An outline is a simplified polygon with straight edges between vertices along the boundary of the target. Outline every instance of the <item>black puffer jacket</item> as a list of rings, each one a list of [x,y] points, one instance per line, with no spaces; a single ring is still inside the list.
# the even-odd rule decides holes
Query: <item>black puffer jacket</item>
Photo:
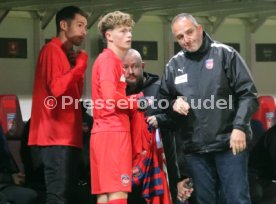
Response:
[[[178,124],[176,142],[177,140],[177,151],[188,153],[202,153],[229,149],[229,142],[231,131],[235,128],[244,131],[247,135],[247,139],[250,140],[251,136],[250,120],[252,115],[258,107],[257,92],[248,68],[243,60],[237,52],[232,48],[228,46],[214,41],[204,32],[203,43],[198,52],[190,53],[182,50],[171,59],[166,66],[161,82],[160,92],[170,101],[170,110]],[[183,96],[191,106],[188,116],[180,116],[172,111],[172,105],[174,101],[178,96]]]

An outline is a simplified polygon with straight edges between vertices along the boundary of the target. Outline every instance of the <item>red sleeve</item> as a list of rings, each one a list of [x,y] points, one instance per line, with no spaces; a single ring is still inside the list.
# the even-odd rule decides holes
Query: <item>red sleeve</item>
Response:
[[[56,48],[50,45],[48,45],[41,53],[40,57],[39,58],[39,62],[38,62],[40,66],[44,70],[48,86],[50,92],[53,96],[58,97],[64,94],[67,90],[76,85],[78,82],[80,78],[78,78],[74,75],[72,71],[74,68],[70,69],[70,65],[64,53],[62,53],[61,49],[60,51]]]
[[[78,80],[78,85],[79,95],[79,99],[82,95],[84,86],[84,78],[82,78]]]
[[[100,86],[103,100],[110,100],[114,101],[116,107],[121,108],[117,106],[119,100],[125,100],[127,104],[127,107],[130,108],[136,109],[138,108],[138,104],[136,99],[131,99],[125,95],[125,85],[124,87],[125,82],[121,82],[120,79],[123,73],[120,66],[122,66],[119,62],[114,59],[111,59],[107,60],[102,60],[99,64],[99,68],[100,72],[99,76],[100,80]],[[120,89],[124,89],[121,92]]]
[[[127,96],[117,91],[115,86],[112,82],[108,81],[103,81],[100,85],[103,92],[102,96],[104,101],[110,100],[114,101],[115,106],[118,108],[120,108],[121,107],[117,105],[122,103],[118,103],[118,101],[122,100],[126,101],[124,103],[124,105],[122,105],[122,109],[125,109],[127,105],[128,110],[129,109],[138,109],[138,103],[136,98],[127,97]]]

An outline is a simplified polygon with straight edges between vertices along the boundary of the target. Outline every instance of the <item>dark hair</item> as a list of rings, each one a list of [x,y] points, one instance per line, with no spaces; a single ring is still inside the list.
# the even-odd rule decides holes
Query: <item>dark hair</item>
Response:
[[[74,19],[76,14],[80,14],[80,15],[85,17],[87,19],[88,16],[87,15],[84,11],[79,8],[75,6],[68,6],[61,9],[61,10],[57,12],[56,17],[56,30],[58,35],[60,31],[60,22],[63,20],[70,21]]]

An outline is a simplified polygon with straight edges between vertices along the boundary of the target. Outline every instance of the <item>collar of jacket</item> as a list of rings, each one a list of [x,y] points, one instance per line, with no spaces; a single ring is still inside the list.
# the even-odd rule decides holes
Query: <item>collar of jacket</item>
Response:
[[[144,89],[154,83],[159,80],[159,76],[158,75],[146,72],[143,72],[144,80],[143,89]]]
[[[186,56],[191,58],[194,57],[202,56],[209,51],[210,47],[210,46],[213,41],[209,35],[204,31],[203,32],[203,39],[201,47],[195,52],[190,52],[184,51],[184,52]]]
[[[149,86],[159,80],[159,76],[157,75],[145,72],[143,72],[144,81],[143,84],[139,85],[138,84],[136,88],[132,90],[129,86],[127,86],[126,91],[126,93],[127,95],[136,94],[142,91]]]

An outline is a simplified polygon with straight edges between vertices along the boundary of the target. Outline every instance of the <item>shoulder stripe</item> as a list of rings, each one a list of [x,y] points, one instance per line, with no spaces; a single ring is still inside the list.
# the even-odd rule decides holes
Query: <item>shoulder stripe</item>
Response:
[[[230,46],[229,46],[221,43],[215,42],[211,44],[211,47],[221,47],[226,49],[227,51],[232,52],[233,52],[233,51]]]

